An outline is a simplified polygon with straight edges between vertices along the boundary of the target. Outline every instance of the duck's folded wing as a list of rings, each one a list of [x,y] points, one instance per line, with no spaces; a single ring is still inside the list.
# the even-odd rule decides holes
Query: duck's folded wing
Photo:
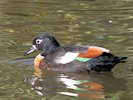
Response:
[[[62,56],[57,59],[56,58],[56,63],[61,64],[66,64],[71,62],[75,60],[76,60],[80,61],[85,62],[91,59],[92,58],[98,57],[99,56],[103,54],[103,52],[104,52],[108,53],[109,51],[110,50],[101,47],[91,46],[87,49],[87,50],[83,52],[84,51],[80,52],[68,52],[70,51],[67,52]]]

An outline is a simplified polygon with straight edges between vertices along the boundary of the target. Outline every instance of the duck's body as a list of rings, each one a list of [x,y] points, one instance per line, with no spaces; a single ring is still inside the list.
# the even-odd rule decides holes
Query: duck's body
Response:
[[[72,72],[91,71],[95,71],[99,72],[104,71],[110,71],[117,63],[124,62],[124,59],[126,59],[126,57],[121,57],[113,56],[110,52],[109,54],[109,50],[106,49],[101,47],[91,46],[60,46],[56,39],[52,36],[47,34],[44,34],[37,37],[33,40],[33,44],[32,48],[28,51],[25,53],[28,54],[36,50],[42,50],[43,52],[43,53],[36,57],[34,63],[35,67],[38,67],[42,69],[54,70],[59,71],[68,72]],[[38,60],[39,59],[41,60]]]

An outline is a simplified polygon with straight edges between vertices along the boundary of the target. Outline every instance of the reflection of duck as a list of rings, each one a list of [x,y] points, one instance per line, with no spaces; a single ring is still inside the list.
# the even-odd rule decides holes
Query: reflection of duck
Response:
[[[96,82],[100,83],[104,86],[104,90],[105,92],[114,93],[118,91],[123,91],[127,90],[126,81],[127,83],[127,81],[121,78],[117,78],[112,75],[112,73],[102,73],[104,74],[96,75],[98,74],[93,74],[89,75],[88,79],[89,79]]]
[[[91,82],[87,80],[76,80],[65,77],[61,78],[63,77],[60,77],[60,81],[62,81],[66,86],[66,88],[80,91],[80,93],[68,92],[67,91],[59,92],[57,93],[64,95],[72,96],[79,97],[94,98],[105,98],[105,95],[103,91],[103,85],[99,83],[93,82]]]
[[[25,53],[25,55],[29,54],[35,51],[36,50],[42,50],[43,52],[43,53],[38,55],[35,59],[35,65],[36,69],[40,67],[45,68],[50,70],[54,70],[68,72],[72,72],[89,71],[95,71],[99,72],[104,71],[109,71],[118,63],[125,62],[123,61],[127,58],[125,57],[121,57],[113,56],[110,52],[109,54],[109,50],[106,49],[101,47],[91,46],[60,46],[56,39],[52,36],[48,34],[42,34],[44,35],[37,36],[33,41],[33,45],[31,49]]]
[[[108,73],[96,74],[90,74],[88,77],[87,75],[82,73],[78,74],[70,73],[66,74],[57,73],[49,71],[45,72],[46,75],[43,79],[39,78],[35,80],[33,86],[35,91],[40,95],[48,95],[59,94],[63,95],[79,97],[92,98],[107,98],[105,97],[112,93],[116,93],[120,91],[126,91],[127,87],[126,86],[126,81],[123,79],[119,78],[115,78],[112,74]],[[50,74],[46,74],[49,73],[52,73]],[[120,85],[121,83],[121,87]]]

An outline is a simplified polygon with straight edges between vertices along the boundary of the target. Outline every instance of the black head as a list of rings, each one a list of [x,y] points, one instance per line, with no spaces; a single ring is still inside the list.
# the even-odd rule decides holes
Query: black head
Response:
[[[46,33],[43,34],[38,36],[34,38],[32,44],[33,44],[31,48],[29,48],[31,49],[24,53],[26,54],[23,55],[27,55],[37,50],[40,50],[47,53],[48,52],[55,48],[59,47],[60,46],[57,40],[52,36]]]

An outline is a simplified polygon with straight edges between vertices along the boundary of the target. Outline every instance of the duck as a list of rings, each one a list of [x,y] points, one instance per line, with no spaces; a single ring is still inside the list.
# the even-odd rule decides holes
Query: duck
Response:
[[[48,33],[44,33],[40,35],[39,35],[34,38],[32,42],[32,46],[29,50],[24,53],[25,56],[30,54],[36,51],[43,51],[35,57],[34,61],[34,65],[35,69],[44,69],[56,71],[67,72],[85,72],[83,71],[92,72],[102,72],[111,71],[114,67],[117,64],[126,62],[127,57],[120,57],[116,56],[109,52],[111,51],[107,49],[102,47],[96,46],[91,46],[87,45],[85,46],[75,45],[71,45],[61,46],[54,36]]]

